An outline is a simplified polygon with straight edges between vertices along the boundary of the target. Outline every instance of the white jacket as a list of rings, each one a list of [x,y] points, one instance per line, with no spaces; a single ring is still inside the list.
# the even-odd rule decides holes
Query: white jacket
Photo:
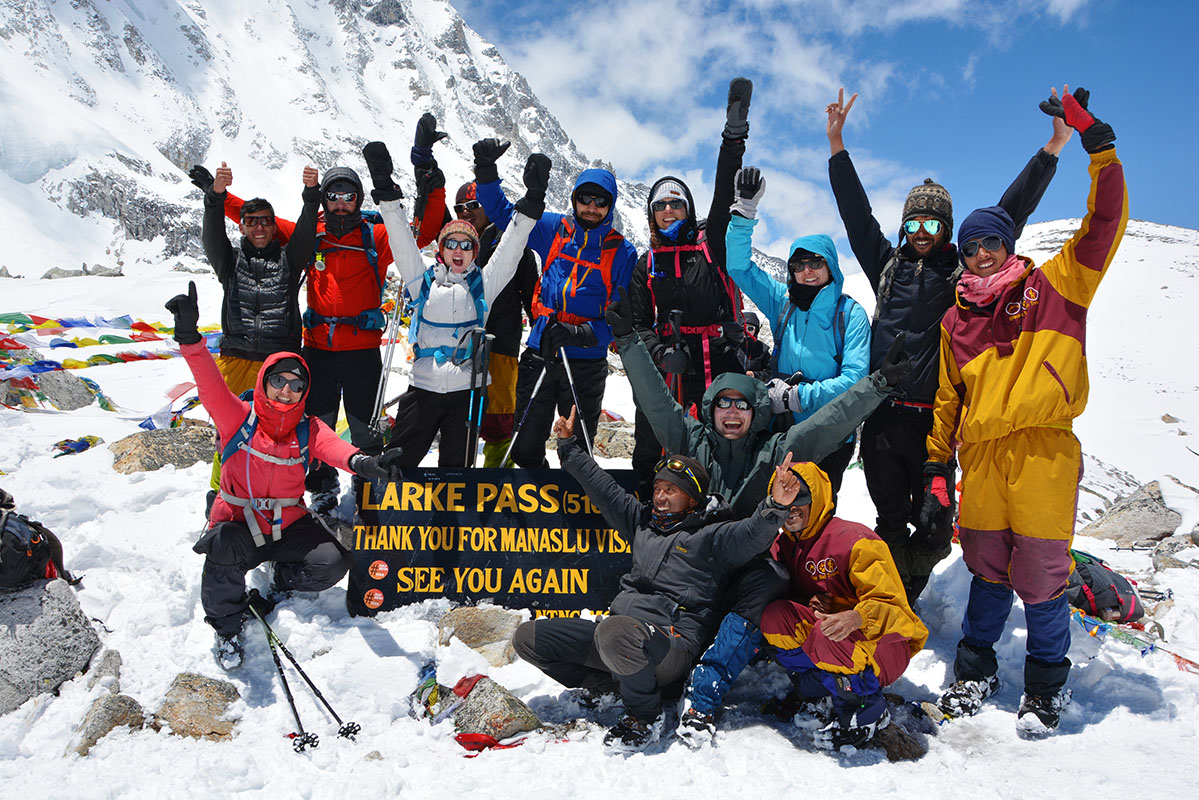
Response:
[[[454,274],[438,259],[433,263],[434,278],[424,305],[417,341],[411,344],[420,348],[457,347],[462,334],[476,325],[477,309],[466,282],[467,274],[480,269],[476,262],[463,274]],[[398,200],[379,203],[379,209],[387,229],[394,261],[409,296],[415,301],[421,289],[424,274],[429,268],[417,247],[402,203]],[[517,211],[486,268],[481,270],[486,308],[482,322],[484,326],[494,300],[514,276],[535,221]],[[439,363],[432,355],[414,359],[410,381],[411,386],[439,393],[446,393],[470,389],[470,360],[457,365],[449,358]],[[454,327],[442,327],[431,323],[459,323]]]

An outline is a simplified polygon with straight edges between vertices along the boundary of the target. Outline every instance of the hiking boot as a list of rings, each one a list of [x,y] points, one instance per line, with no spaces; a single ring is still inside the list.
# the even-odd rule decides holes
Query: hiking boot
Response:
[[[243,665],[245,657],[245,647],[241,629],[236,632],[227,636],[216,632],[213,650],[213,655],[218,665],[225,671],[236,671]]]
[[[677,738],[686,746],[691,749],[700,749],[712,743],[716,732],[716,728],[713,715],[703,713],[688,705],[683,712],[680,718],[676,733]]]
[[[938,707],[949,719],[975,715],[980,709],[984,700],[995,694],[1000,689],[1000,681],[997,674],[980,680],[957,680],[941,696],[936,703]]]
[[[808,697],[793,689],[785,697],[768,700],[762,707],[762,713],[772,715],[783,721],[791,721],[798,715],[806,715],[814,717],[822,723],[826,723],[832,720],[834,713],[831,696],[816,698]]]
[[[1059,725],[1061,712],[1072,698],[1072,689],[1063,689],[1055,694],[1047,696],[1024,694],[1017,714],[1017,732],[1023,736],[1038,738],[1052,733]]]
[[[647,722],[640,720],[631,714],[625,713],[616,725],[609,729],[604,738],[604,744],[612,747],[614,751],[633,752],[642,750],[650,744],[659,739],[663,728],[663,716],[661,712],[654,720]]]
[[[863,747],[870,744],[878,732],[888,727],[891,721],[889,710],[884,709],[882,715],[872,723],[858,724],[856,714],[844,725],[840,719],[835,718],[822,728],[814,733],[813,740],[816,747],[835,751],[845,746]]]

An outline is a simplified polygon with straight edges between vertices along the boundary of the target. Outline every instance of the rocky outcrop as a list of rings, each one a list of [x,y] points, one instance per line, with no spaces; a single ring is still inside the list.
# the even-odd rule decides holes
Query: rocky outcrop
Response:
[[[73,589],[62,579],[38,581],[23,589],[0,592],[0,714],[8,713],[39,694],[56,691],[60,685],[86,669],[100,642],[98,635],[81,609]]]
[[[145,714],[139,703],[128,695],[105,693],[95,700],[77,730],[77,743],[67,751],[72,751],[81,756],[87,756],[92,747],[102,738],[118,727],[127,727],[134,730],[139,730],[145,725]]]
[[[1171,536],[1182,522],[1180,514],[1165,505],[1159,483],[1155,481],[1144,485],[1127,497],[1118,499],[1104,515],[1078,532],[1079,535],[1114,541],[1122,545],[1142,544],[1156,542]]]
[[[114,458],[113,469],[123,474],[157,470],[169,463],[180,469],[189,467],[201,461],[210,461],[215,451],[216,429],[209,424],[189,421],[179,427],[159,429],[132,434],[110,445]]]
[[[502,666],[514,662],[516,655],[511,643],[512,637],[522,618],[520,614],[499,608],[460,607],[447,612],[439,621],[439,639],[442,646],[448,645],[452,637],[456,637],[469,647],[484,655],[492,666]]]
[[[180,673],[172,682],[163,704],[154,715],[151,725],[157,730],[166,727],[174,735],[213,740],[231,739],[238,720],[227,718],[230,707],[240,699],[240,693],[232,683],[214,679],[193,673]]]

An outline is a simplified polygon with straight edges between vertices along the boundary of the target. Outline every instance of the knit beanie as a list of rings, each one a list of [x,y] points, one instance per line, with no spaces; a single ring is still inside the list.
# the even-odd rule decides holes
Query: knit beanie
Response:
[[[310,376],[309,371],[304,363],[300,358],[292,356],[288,356],[278,360],[269,366],[263,375],[263,384],[271,375],[290,372],[300,376],[307,384],[310,380]]]
[[[440,250],[443,242],[449,235],[454,234],[464,235],[473,241],[476,253],[480,246],[480,242],[478,234],[472,224],[464,220],[456,219],[444,225],[437,238],[438,249]]]
[[[687,194],[682,184],[674,180],[668,179],[662,181],[656,185],[650,199],[651,210],[653,203],[663,199],[675,199],[683,201],[688,212],[690,212],[690,207],[687,201]]]
[[[699,462],[692,458],[678,455],[665,458],[661,467],[654,476],[655,481],[660,479],[676,485],[699,503],[703,503],[709,487],[709,476],[707,471]],[[686,466],[691,474],[671,470],[668,465],[671,462],[679,462]]]
[[[999,236],[1006,246],[1009,255],[1015,254],[1014,233],[1014,225],[1009,213],[999,206],[992,206],[975,210],[964,220],[959,231],[958,240],[959,244],[978,239],[991,235]]]
[[[930,178],[926,178],[923,184],[913,187],[909,192],[903,208],[902,219],[905,222],[917,216],[928,216],[941,221],[951,233],[953,228],[952,199],[948,191],[941,185],[936,183]]]

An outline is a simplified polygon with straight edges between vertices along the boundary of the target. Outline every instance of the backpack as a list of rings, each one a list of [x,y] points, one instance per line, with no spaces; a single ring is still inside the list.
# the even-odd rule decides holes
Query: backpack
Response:
[[[1081,551],[1070,550],[1076,566],[1069,578],[1066,591],[1069,604],[1090,615],[1101,619],[1123,623],[1135,621],[1144,616],[1144,608],[1133,582],[1113,570],[1099,558]],[[1114,616],[1104,611],[1114,612]]]
[[[324,269],[325,254],[342,251],[351,251],[364,253],[377,286],[379,294],[378,307],[364,311],[352,317],[330,317],[322,315],[311,308],[306,309],[302,317],[303,327],[311,329],[323,324],[329,324],[329,341],[332,345],[334,328],[339,324],[346,324],[363,331],[384,330],[387,326],[386,317],[382,309],[385,291],[384,283],[378,273],[378,254],[374,239],[373,230],[374,225],[382,223],[382,216],[377,212],[362,212],[362,220],[360,224],[361,247],[339,244],[324,246],[326,233],[318,233],[311,265],[318,269]],[[307,277],[307,269],[303,274]]]
[[[852,309],[857,303],[848,295],[842,294],[838,301],[834,329],[835,361],[839,371],[843,358],[843,352],[848,321]],[[777,328],[778,333],[771,357],[771,374],[775,377],[789,377],[780,374],[778,368],[779,353],[782,336],[790,317],[796,308],[795,303],[787,302],[786,309],[780,312]]]
[[[452,348],[447,346],[433,347],[422,347],[418,345],[418,334],[421,324],[427,324],[433,327],[458,329],[465,328],[484,328],[487,305],[484,292],[482,273],[479,268],[471,269],[466,276],[466,284],[475,307],[476,316],[473,322],[437,322],[424,320],[423,310],[435,278],[435,267],[430,266],[423,275],[417,297],[413,299],[408,338],[412,342],[414,358],[431,357],[437,359],[439,363],[449,360],[461,364],[473,355],[472,346]]]
[[[563,248],[572,241],[575,230],[574,225],[564,217],[556,229],[555,235],[543,264],[542,272],[543,276],[554,262],[560,258],[573,264],[571,275],[567,282],[567,286],[574,284],[570,294],[583,282],[593,269],[598,268],[605,287],[606,298],[613,297],[611,273],[615,258],[625,238],[614,230],[609,229],[601,241],[601,258],[599,263],[590,262],[580,258],[562,253]],[[542,281],[537,280],[531,305],[536,318],[555,314],[554,310],[543,304],[540,299]],[[557,320],[571,324],[580,325],[592,320],[560,309],[556,312]],[[586,268],[582,278],[577,278],[577,271],[580,264]],[[602,311],[597,319],[603,317]]]
[[[34,580],[63,578],[73,585],[78,583],[62,565],[62,546],[57,537],[40,523],[16,512],[12,496],[0,489],[0,588],[9,589],[19,587]]]
[[[872,321],[877,322],[880,317],[881,310],[890,298],[894,274],[897,266],[902,257],[901,252],[902,245],[899,247],[895,247],[881,269],[877,286],[875,310]],[[959,262],[957,266],[947,279],[951,293],[956,293],[956,288],[965,270],[964,266]],[[917,275],[924,266],[919,266]],[[901,238],[903,233],[901,228]]]

